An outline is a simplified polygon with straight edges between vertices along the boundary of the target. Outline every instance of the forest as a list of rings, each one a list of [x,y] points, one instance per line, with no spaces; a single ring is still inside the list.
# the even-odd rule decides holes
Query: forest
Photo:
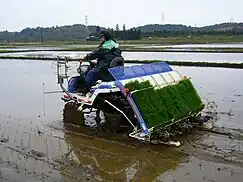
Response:
[[[137,27],[127,29],[125,24],[120,28],[118,23],[115,28],[108,28],[97,26],[87,26],[80,24],[71,25],[63,26],[43,27],[31,28],[26,28],[19,32],[12,32],[4,31],[0,32],[0,42],[35,42],[56,41],[90,41],[97,40],[101,30],[109,30],[112,35],[115,39],[122,40],[139,40],[144,38],[157,37],[177,37],[200,36],[235,36],[243,34],[243,23],[224,23],[222,24],[213,25],[197,28],[199,27],[194,27],[182,25],[169,25],[171,24],[161,25],[157,24],[153,25],[148,25]]]

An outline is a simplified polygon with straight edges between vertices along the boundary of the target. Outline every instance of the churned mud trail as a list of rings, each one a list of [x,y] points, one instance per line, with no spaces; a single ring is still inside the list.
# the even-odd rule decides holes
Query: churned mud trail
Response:
[[[230,69],[221,69],[174,67],[184,74],[193,78],[193,82],[202,96],[214,101],[218,105],[216,126],[212,132],[198,130],[181,138],[183,146],[179,148],[172,148],[160,145],[148,145],[140,143],[130,138],[118,135],[97,133],[62,124],[62,115],[63,103],[60,98],[60,94],[43,95],[43,91],[53,91],[60,90],[56,82],[56,69],[51,62],[1,60],[0,67],[1,84],[0,123],[0,181],[110,181],[148,181],[185,182],[204,181],[226,182],[230,181],[241,182],[243,177],[242,158],[242,135],[243,91],[242,84],[234,84],[241,83],[242,71]],[[87,122],[93,123],[93,116],[86,117]]]

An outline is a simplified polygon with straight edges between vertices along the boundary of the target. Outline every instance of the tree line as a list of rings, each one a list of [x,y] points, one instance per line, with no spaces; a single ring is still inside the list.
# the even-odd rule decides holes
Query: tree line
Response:
[[[138,40],[142,38],[141,36],[142,34],[140,30],[140,29],[133,28],[126,30],[126,28],[124,24],[122,29],[121,31],[118,24],[117,24],[115,29],[111,28],[109,28],[107,29],[113,38],[120,40]],[[91,33],[87,39],[88,40],[98,40],[98,38],[102,29],[98,26],[96,27],[96,31]],[[91,37],[93,38],[90,38]]]
[[[126,30],[125,26],[124,24],[122,30],[120,30],[118,25],[117,24],[115,29],[108,29],[108,30],[115,39],[122,40],[138,40],[142,38],[157,37],[180,37],[199,36],[234,36],[243,35],[243,29],[231,28],[233,29],[223,31],[219,31],[211,30],[212,31],[206,30],[193,29],[181,30],[173,30],[147,31],[143,32],[138,28],[134,28]],[[100,33],[100,29],[101,28],[97,27],[95,32],[90,34],[90,36],[93,36],[98,37],[94,40],[97,40]]]
[[[182,25],[148,25],[136,28],[126,29],[125,23],[121,29],[118,24],[113,30],[112,28],[108,29],[98,26],[87,26],[79,24],[68,26],[58,26],[46,28],[41,27],[33,28],[26,28],[19,32],[12,32],[4,31],[0,32],[0,42],[35,42],[56,41],[67,41],[78,42],[84,40],[98,40],[99,35],[101,30],[105,29],[109,31],[114,38],[118,40],[138,40],[142,38],[155,37],[162,37],[199,36],[206,36],[204,35],[213,36],[232,36],[243,35],[243,24],[228,24],[216,25],[205,27],[199,28],[193,27],[189,27]]]
[[[233,29],[234,30],[218,31],[165,31],[167,30],[162,31],[144,32],[143,32],[141,36],[144,38],[153,37],[180,37],[197,36],[236,36],[243,35],[243,31],[236,31]]]

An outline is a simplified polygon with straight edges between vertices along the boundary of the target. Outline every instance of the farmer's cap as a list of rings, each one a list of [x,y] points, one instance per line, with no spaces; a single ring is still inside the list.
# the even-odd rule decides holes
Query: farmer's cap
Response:
[[[107,31],[101,31],[101,33],[99,37],[99,38],[104,37],[105,37],[106,40],[110,40],[111,38],[111,36],[109,32]]]

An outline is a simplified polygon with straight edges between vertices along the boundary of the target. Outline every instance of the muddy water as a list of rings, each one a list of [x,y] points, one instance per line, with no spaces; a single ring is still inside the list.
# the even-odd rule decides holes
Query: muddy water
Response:
[[[14,47],[10,48],[0,47],[0,50],[13,51],[26,51],[37,50],[41,50],[45,51],[43,50],[48,50],[52,49],[53,50],[58,50],[62,48],[60,48],[51,46],[47,46],[43,47],[39,46],[33,47],[34,46],[29,47],[31,46],[21,46],[19,47]]]
[[[193,82],[199,93],[202,97],[214,102],[218,105],[217,112],[219,112],[218,119],[215,124],[216,126],[221,127],[219,133],[221,132],[225,134],[232,133],[231,138],[223,134],[198,132],[197,134],[187,138],[192,140],[188,142],[182,147],[190,156],[186,162],[180,164],[176,170],[168,171],[156,179],[166,181],[186,181],[190,182],[197,181],[220,181],[224,182],[229,181],[242,181],[243,173],[242,165],[243,159],[243,145],[242,141],[243,115],[243,85],[240,84],[243,77],[243,73],[241,70],[206,68],[197,68],[175,67],[173,68],[181,72],[181,74],[186,75],[191,77]]]
[[[174,52],[123,52],[123,57],[127,60],[159,60],[180,61],[189,61],[210,62],[238,62],[236,63],[242,62],[242,55],[243,53],[204,53]],[[83,57],[89,52],[81,51],[35,51],[37,52],[32,52],[6,53],[2,53],[1,56],[9,56],[30,57],[36,57],[38,60],[38,57],[56,58],[57,55],[62,56],[79,57]]]
[[[223,126],[235,128],[243,128],[243,114],[242,116],[243,108],[243,84],[241,84],[243,77],[243,71],[239,69],[209,68],[199,68],[179,67],[175,66],[174,69],[178,70],[182,75],[186,75],[192,78],[194,84],[201,96],[217,103],[218,107],[218,112],[222,112],[222,115],[217,123],[218,125]],[[227,116],[229,115],[225,114],[230,112],[232,116]]]
[[[243,48],[243,44],[241,43],[228,43],[224,44],[183,44],[179,45],[181,44],[175,45],[143,45],[139,47],[143,48],[163,48],[167,47],[174,48]]]
[[[224,133],[226,129],[233,128],[230,132],[234,134],[230,138],[226,135],[214,133],[197,132],[184,137],[185,144],[180,149],[173,149],[162,146],[148,146],[138,143],[131,139],[125,139],[121,136],[98,137],[94,132],[92,136],[87,136],[88,131],[64,125],[61,121],[63,104],[60,98],[61,94],[49,94],[43,95],[43,91],[53,91],[60,90],[56,82],[56,67],[49,61],[0,60],[0,67],[1,83],[0,126],[0,177],[2,181],[25,181],[29,180],[44,181],[158,181],[180,181],[184,182],[191,181],[219,181],[226,182],[231,181],[241,182],[243,171],[242,164],[243,160],[242,156],[243,148],[241,138],[242,121],[243,117],[243,88],[241,82],[243,72],[239,70],[225,69],[174,67],[184,75],[191,76],[195,85],[199,91],[200,95],[216,102],[218,106],[219,118],[216,123],[219,127],[223,126]],[[90,115],[89,120],[94,116]],[[79,130],[83,131],[77,134]]]

